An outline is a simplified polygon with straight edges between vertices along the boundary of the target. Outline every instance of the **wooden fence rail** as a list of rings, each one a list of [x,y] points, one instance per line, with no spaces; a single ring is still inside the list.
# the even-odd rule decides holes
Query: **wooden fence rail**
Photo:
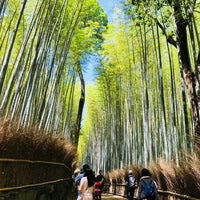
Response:
[[[0,158],[0,188],[5,188],[20,187],[26,185],[31,185],[54,181],[57,180],[68,179],[70,178],[72,173],[68,167],[65,164],[61,163],[54,162],[40,161],[24,160],[12,159],[4,158]]]
[[[113,183],[111,184],[105,184],[104,191],[106,193],[113,194],[121,196],[126,197],[126,184],[124,183]],[[193,200],[200,200],[200,198],[197,198],[182,194],[179,194],[174,192],[159,190],[158,191],[159,196],[165,196],[172,197],[176,199]]]
[[[69,199],[75,199],[75,194],[73,191],[72,170],[63,163],[42,161],[22,160],[14,159],[0,158],[0,199],[7,200],[25,200],[54,199],[58,200]]]

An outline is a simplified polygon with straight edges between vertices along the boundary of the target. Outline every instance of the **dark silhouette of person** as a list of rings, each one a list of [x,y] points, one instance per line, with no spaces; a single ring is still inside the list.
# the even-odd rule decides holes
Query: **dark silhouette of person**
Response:
[[[151,176],[152,176],[149,170],[145,168],[143,168],[141,172],[142,176],[140,179],[139,183],[138,196],[138,200],[144,199],[149,200],[154,200],[158,199],[157,186],[156,182],[153,180]]]

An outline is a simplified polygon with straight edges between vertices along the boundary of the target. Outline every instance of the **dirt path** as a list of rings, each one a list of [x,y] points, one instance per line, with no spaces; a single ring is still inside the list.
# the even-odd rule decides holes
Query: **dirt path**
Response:
[[[126,198],[120,196],[109,194],[102,194],[102,199],[105,200],[125,200]]]

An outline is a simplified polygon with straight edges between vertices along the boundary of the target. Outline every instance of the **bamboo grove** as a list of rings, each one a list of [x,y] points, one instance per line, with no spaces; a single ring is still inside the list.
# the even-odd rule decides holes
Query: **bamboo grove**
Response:
[[[109,25],[107,33],[104,35],[105,41],[100,52],[101,56],[101,63],[98,68],[98,78],[96,84],[92,86],[88,86],[87,114],[83,128],[82,142],[79,146],[80,152],[84,152],[81,159],[88,162],[97,169],[102,169],[106,170],[118,169],[131,164],[142,165],[146,166],[150,163],[155,162],[162,158],[166,160],[174,160],[178,164],[179,160],[184,160],[186,151],[193,154],[194,150],[195,139],[200,133],[199,108],[199,72],[200,60],[199,49],[200,45],[199,36],[200,2],[191,0],[165,0],[153,1],[127,0],[122,2],[122,9],[115,9],[115,15],[116,23]],[[87,146],[83,145],[87,142]]]
[[[18,121],[19,126],[36,126],[40,130],[44,130],[61,133],[79,148],[80,162],[87,162],[96,170],[100,168],[106,171],[132,164],[143,165],[157,161],[160,157],[169,160],[173,159],[178,163],[179,159],[184,159],[184,152],[194,153],[195,137],[200,135],[199,106],[199,69],[200,63],[199,44],[199,35],[200,1],[194,0],[145,0],[122,0],[121,9],[116,9],[114,14],[115,22],[107,25],[107,17],[97,0],[2,0],[0,4],[0,117]],[[90,54],[96,54],[99,59],[96,82],[90,85],[85,83],[83,71]],[[83,109],[86,101],[85,116]]]
[[[96,0],[38,0],[34,1],[30,0],[4,0],[0,2],[0,61],[1,65],[0,72],[0,109],[2,118],[9,118],[15,121],[19,121],[19,126],[36,126],[40,129],[50,130],[56,133],[63,133],[67,138],[77,145],[80,131],[80,124],[84,102],[84,81],[82,73],[82,60],[87,54],[96,50],[102,41],[101,35],[105,28],[107,21],[106,15]]]

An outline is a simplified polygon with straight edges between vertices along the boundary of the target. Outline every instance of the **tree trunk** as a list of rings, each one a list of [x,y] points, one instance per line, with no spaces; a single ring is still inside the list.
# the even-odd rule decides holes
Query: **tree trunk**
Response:
[[[198,72],[197,77],[198,75],[198,79],[200,82],[200,53],[199,51],[197,63]],[[198,102],[200,102],[200,92],[198,95]],[[198,91],[199,93],[200,91],[200,90]]]
[[[181,75],[184,80],[186,86],[190,97],[191,109],[192,107],[193,123],[194,135],[200,135],[200,122],[198,108],[198,99],[197,94],[195,88],[195,75],[191,68],[191,66],[188,48],[187,41],[187,34],[186,29],[187,23],[185,19],[183,18],[182,13],[181,6],[178,2],[174,7],[174,11],[175,21],[177,29],[176,31],[177,37],[177,44],[181,69]]]
[[[81,96],[79,102],[78,113],[76,123],[75,131],[74,144],[75,144],[77,148],[78,147],[79,135],[80,135],[81,123],[82,116],[85,100],[85,83],[82,71],[80,64],[80,63],[79,61],[77,68],[79,69],[77,70],[78,72],[81,84]]]

